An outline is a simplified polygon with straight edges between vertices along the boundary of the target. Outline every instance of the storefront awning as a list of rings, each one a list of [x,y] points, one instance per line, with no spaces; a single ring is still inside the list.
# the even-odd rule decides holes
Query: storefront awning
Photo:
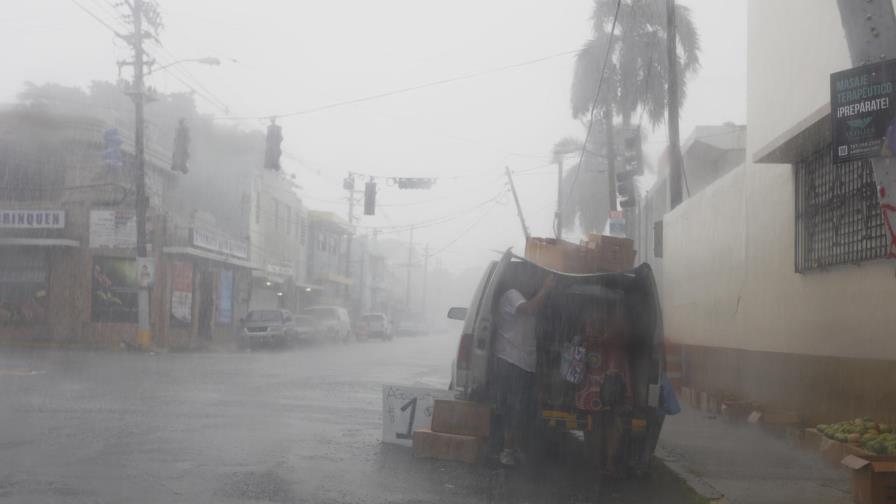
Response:
[[[765,146],[753,153],[753,162],[759,164],[793,164],[815,153],[831,141],[831,131],[830,104],[825,104],[815,111],[783,132]]]
[[[280,275],[276,275],[264,270],[256,269],[252,269],[251,274],[252,278],[256,278],[265,280],[273,283],[282,284],[286,282],[287,279],[288,278]]]
[[[324,287],[320,285],[312,284],[301,283],[297,282],[296,285],[298,288],[303,289],[307,291],[316,290],[324,290]]]
[[[81,246],[80,242],[76,240],[56,238],[0,238],[0,246],[49,246],[72,247],[77,248]]]
[[[207,259],[246,268],[253,268],[252,264],[247,261],[225,256],[208,251],[202,250],[187,246],[169,246],[162,249],[163,253],[170,254],[188,255],[200,258]]]
[[[330,272],[321,276],[320,280],[325,282],[329,282],[349,286],[351,286],[353,283],[352,279],[345,276]]]

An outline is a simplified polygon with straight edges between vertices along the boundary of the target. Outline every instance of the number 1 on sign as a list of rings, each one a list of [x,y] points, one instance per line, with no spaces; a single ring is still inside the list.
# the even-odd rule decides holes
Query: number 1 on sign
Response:
[[[409,407],[410,409],[409,419],[407,428],[406,433],[396,433],[396,437],[399,439],[412,439],[413,435],[413,428],[415,416],[417,401],[419,400],[415,397],[400,407],[402,408],[399,409],[403,412],[407,411]]]

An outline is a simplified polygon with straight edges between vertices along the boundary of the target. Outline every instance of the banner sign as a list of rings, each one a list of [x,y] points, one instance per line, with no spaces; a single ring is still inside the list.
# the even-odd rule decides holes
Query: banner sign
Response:
[[[136,219],[134,210],[91,210],[89,220],[89,247],[94,248],[135,248],[137,241]]]
[[[450,390],[400,386],[401,385],[383,385],[383,427],[382,442],[412,447],[413,432],[418,429],[430,429],[432,419],[433,403],[435,399],[454,400],[456,393]]]
[[[222,270],[218,281],[217,312],[216,322],[220,324],[231,324],[233,320],[233,293],[234,275],[233,271],[227,270]]]
[[[896,122],[894,122],[894,113],[896,105],[896,60],[888,60],[883,62],[866,65],[830,74],[832,150],[833,162],[838,163],[880,157],[892,157],[896,151]]]
[[[185,325],[190,325],[192,321],[192,303],[193,281],[193,266],[191,262],[174,261],[172,267],[171,321],[178,324]]]
[[[292,267],[288,266],[273,264],[266,264],[266,271],[273,274],[285,276],[292,277],[294,272]]]
[[[226,255],[242,259],[248,259],[249,255],[248,250],[248,244],[245,242],[231,239],[225,236],[220,233],[196,227],[191,228],[191,241],[193,246]]]
[[[0,210],[0,228],[29,229],[60,229],[65,227],[65,210]]]

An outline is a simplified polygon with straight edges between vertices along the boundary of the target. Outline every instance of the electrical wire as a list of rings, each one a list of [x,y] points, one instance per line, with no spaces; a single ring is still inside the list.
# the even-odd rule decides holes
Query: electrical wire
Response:
[[[606,73],[606,69],[613,46],[613,40],[614,36],[621,4],[621,0],[617,0],[611,28],[608,39],[606,54],[604,59],[598,84],[589,114],[590,119],[578,161],[568,193],[564,205],[570,201],[582,164],[584,156],[594,122],[594,114],[600,94]]]
[[[71,2],[93,18],[95,20],[104,26],[108,29],[115,35],[119,37],[123,37],[123,35],[119,32],[110,24],[106,21],[101,18],[96,14],[92,11],[76,0],[70,0]]]
[[[504,188],[494,196],[471,207],[452,214],[410,224],[391,226],[356,226],[360,229],[373,229],[377,230],[378,234],[385,234],[405,232],[411,229],[418,229],[430,227],[452,221],[496,201],[507,192],[507,188]]]
[[[434,252],[429,254],[431,258],[443,252],[467,234],[474,228],[485,220],[485,219],[494,209],[497,205],[494,204],[487,207],[485,211],[475,219],[473,223],[462,231],[459,235]]]
[[[579,50],[572,50],[511,64],[480,71],[406,87],[366,96],[332,103],[306,109],[288,112],[254,116],[221,116],[212,118],[218,120],[261,120],[271,118],[283,118],[304,115],[320,111],[378,99],[423,89],[478,77],[489,74],[534,64],[575,53]]]

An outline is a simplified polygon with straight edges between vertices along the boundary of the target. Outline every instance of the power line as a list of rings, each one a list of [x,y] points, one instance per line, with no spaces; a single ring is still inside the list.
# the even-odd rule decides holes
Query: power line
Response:
[[[457,236],[442,247],[430,255],[430,257],[435,256],[447,250],[452,245],[463,237],[479,224],[492,212],[496,205],[491,205],[477,218],[474,221],[471,225],[466,228]]]
[[[578,50],[571,50],[521,62],[502,66],[449,78],[447,78],[367,96],[342,101],[296,111],[255,116],[223,116],[213,118],[219,120],[261,120],[271,118],[283,118],[302,115],[352,104],[370,101],[431,87],[438,86],[458,81],[470,79],[489,74],[534,64],[578,52]]]
[[[619,12],[621,4],[621,0],[617,0],[611,28],[608,39],[607,48],[600,75],[596,92],[591,107],[589,115],[590,119],[574,175],[564,204],[568,204],[570,200],[580,171],[582,163],[594,122],[594,112],[597,105],[605,76],[607,64],[609,60],[613,45],[613,40]]]
[[[115,35],[121,37],[124,35],[115,29],[115,28],[92,11],[76,0],[70,0],[71,2],[98,22],[108,29]]]
[[[506,188],[498,192],[496,195],[469,208],[455,213],[444,216],[409,224],[383,227],[384,226],[358,226],[358,228],[365,229],[377,229],[379,234],[385,234],[398,233],[414,229],[430,227],[448,222],[461,217],[484,206],[495,202],[507,192]]]

